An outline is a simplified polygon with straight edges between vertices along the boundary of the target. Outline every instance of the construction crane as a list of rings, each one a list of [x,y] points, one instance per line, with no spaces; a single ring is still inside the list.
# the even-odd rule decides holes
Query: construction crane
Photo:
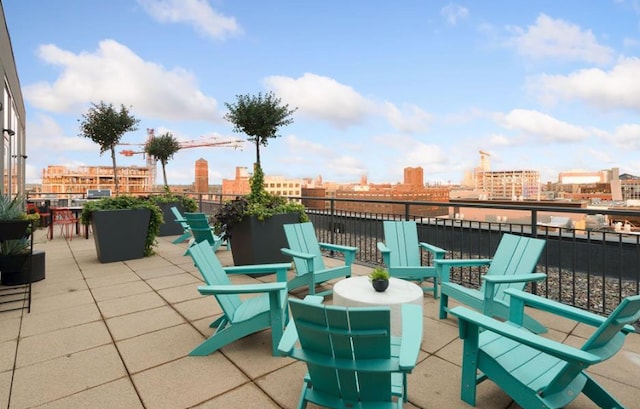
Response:
[[[203,137],[197,140],[183,141],[178,141],[178,146],[182,149],[201,147],[231,147],[235,149],[242,149],[244,145],[244,141],[239,139],[212,137]],[[157,159],[151,155],[147,155],[144,150],[123,149],[119,153],[128,157],[138,154],[146,155],[146,165],[150,172],[150,180],[148,184],[151,187],[155,186],[157,171]],[[155,137],[155,132],[153,128],[147,128],[147,141],[144,143],[120,143],[117,145],[145,146],[151,139]]]

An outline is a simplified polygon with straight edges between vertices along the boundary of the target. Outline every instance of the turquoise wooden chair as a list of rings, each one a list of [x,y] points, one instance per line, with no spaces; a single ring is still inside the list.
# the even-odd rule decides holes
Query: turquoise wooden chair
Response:
[[[212,225],[210,226],[207,215],[204,213],[190,213],[186,212],[184,215],[193,238],[191,245],[194,243],[199,243],[203,241],[207,241],[215,252],[225,243],[228,251],[229,249],[229,242],[225,242],[222,238],[214,234]]]
[[[489,316],[506,319],[508,315],[509,296],[504,291],[510,287],[522,291],[527,283],[546,279],[546,274],[540,273],[534,273],[537,263],[546,244],[544,240],[505,233],[502,237],[494,255],[493,259],[456,259],[434,260],[438,276],[441,281],[441,292],[439,318],[444,320],[447,316],[449,296],[470,307],[480,311]],[[470,267],[489,266],[486,274],[481,277],[482,283],[480,289],[472,289],[449,281],[449,275],[451,267]],[[525,315],[525,327],[536,333],[545,333],[548,329],[529,315]]]
[[[171,243],[176,244],[192,239],[192,234],[186,219],[174,205],[170,209],[175,218],[175,222],[179,223],[183,230],[183,234],[177,238]]]
[[[215,328],[214,333],[206,340],[192,351],[189,355],[202,356],[210,354],[224,346],[248,335],[271,327],[272,341],[272,353],[276,356],[276,349],[288,319],[287,302],[287,271],[290,267],[290,263],[285,263],[227,267],[222,267],[213,249],[206,240],[193,245],[187,251],[203,278],[206,285],[198,287],[198,291],[203,295],[214,295],[222,310],[222,315],[211,323],[210,327]],[[273,283],[247,284],[232,284],[227,274],[245,274],[268,273],[276,272],[277,282]],[[252,298],[240,299],[239,294],[261,294]]]
[[[524,409],[563,408],[578,397],[582,392],[600,408],[624,408],[625,406],[609,393],[587,372],[587,368],[613,357],[621,348],[628,333],[635,332],[631,324],[640,319],[640,295],[628,297],[606,318],[569,306],[524,292],[510,289],[506,291],[510,296],[511,307],[508,322],[501,322],[464,307],[453,308],[450,312],[458,317],[460,336],[463,340],[463,350],[461,399],[475,407],[477,384],[487,379],[491,380],[502,389]],[[524,305],[598,328],[582,346],[577,348],[534,334],[523,328]]]
[[[345,246],[318,242],[312,222],[305,223],[285,224],[284,228],[289,247],[281,249],[282,253],[292,257],[295,267],[295,277],[290,280],[288,285],[290,290],[304,286],[308,286],[310,294],[315,294],[315,289],[317,285],[332,279],[351,276],[351,267],[357,251],[356,247]],[[345,264],[329,268],[325,266],[322,254],[322,249],[344,253]],[[329,290],[318,294],[326,295],[332,292]]]
[[[307,296],[305,300],[289,299],[293,323],[288,325],[278,347],[279,352],[306,363],[308,371],[304,378],[298,409],[305,408],[308,402],[324,407],[345,409],[350,408],[402,408],[407,398],[407,375],[416,365],[422,339],[422,314],[419,306],[408,304],[402,306],[402,338],[390,337],[390,307],[343,307],[321,305],[322,298],[318,296]]]
[[[431,279],[433,284],[431,287],[427,286],[422,287],[424,292],[433,291],[434,298],[438,298],[438,283],[435,265],[422,265],[422,258],[423,250],[431,254],[434,260],[444,258],[447,250],[422,242],[418,241],[417,225],[415,221],[383,221],[383,227],[385,242],[378,242],[377,246],[382,255],[383,262],[392,277],[417,281],[421,283],[426,279]]]

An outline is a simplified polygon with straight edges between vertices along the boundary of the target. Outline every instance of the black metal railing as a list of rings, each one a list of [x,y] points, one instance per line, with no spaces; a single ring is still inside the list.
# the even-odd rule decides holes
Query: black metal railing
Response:
[[[611,222],[597,225],[555,226],[537,223],[551,215],[559,215],[600,220],[640,219],[640,211],[620,209],[593,209],[578,207],[539,205],[534,202],[503,203],[471,202],[408,202],[375,200],[295,197],[291,199],[314,204],[307,211],[320,241],[358,247],[357,262],[369,265],[377,265],[383,262],[375,244],[383,239],[382,220],[415,220],[419,225],[419,240],[447,249],[447,258],[491,258],[504,232],[545,239],[546,245],[536,270],[547,273],[548,279],[529,288],[534,293],[599,313],[607,314],[626,296],[640,293],[640,233],[614,229]],[[212,216],[222,204],[237,195],[191,194],[199,202],[199,210]],[[452,280],[471,286],[479,287],[482,270],[466,268],[452,270]],[[468,217],[476,211],[484,211],[484,217]],[[383,212],[366,211],[383,207]],[[424,254],[424,262],[429,263],[429,254]]]

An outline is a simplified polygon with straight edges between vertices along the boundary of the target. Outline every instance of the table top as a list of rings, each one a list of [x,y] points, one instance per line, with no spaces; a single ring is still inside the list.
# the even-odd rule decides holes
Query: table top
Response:
[[[422,303],[423,294],[423,290],[415,283],[409,281],[390,277],[389,287],[383,292],[376,292],[367,276],[356,276],[341,280],[334,285],[333,290],[335,296],[363,304],[378,305],[389,305],[416,302],[418,300]]]

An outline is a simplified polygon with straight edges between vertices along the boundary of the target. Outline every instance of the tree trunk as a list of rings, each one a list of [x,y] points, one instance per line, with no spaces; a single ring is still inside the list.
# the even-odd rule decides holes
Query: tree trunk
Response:
[[[259,139],[260,138],[256,137],[256,162],[259,166],[260,164],[260,152],[259,145],[260,147]]]
[[[111,150],[111,154],[113,171],[115,188],[115,192],[116,196],[118,196],[120,191],[119,190],[119,186],[117,174],[117,169],[115,151],[115,146],[112,146],[110,150]]]
[[[163,161],[161,161],[162,170],[163,174],[164,188],[167,189],[168,187],[166,172],[165,167],[165,162]],[[154,182],[155,184],[155,181]]]

